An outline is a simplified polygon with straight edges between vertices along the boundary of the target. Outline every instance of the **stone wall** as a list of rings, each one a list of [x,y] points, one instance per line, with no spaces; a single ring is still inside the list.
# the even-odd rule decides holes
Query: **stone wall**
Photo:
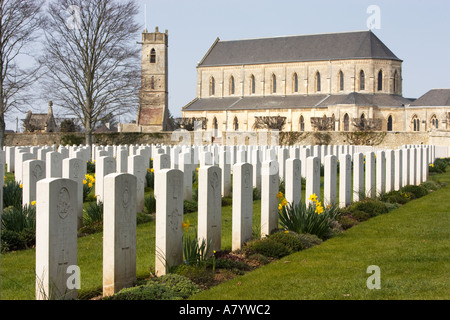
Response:
[[[214,138],[214,142],[228,145],[233,144],[271,144],[271,141],[277,141],[281,144],[286,145],[345,145],[349,144],[356,145],[370,145],[385,148],[396,148],[402,145],[426,145],[430,144],[450,147],[450,132],[434,132],[430,133],[422,132],[281,132],[279,136],[267,134],[263,132],[231,132],[225,133],[219,132],[219,137]],[[203,132],[179,132],[141,133],[98,133],[93,136],[94,143],[100,145],[139,144],[164,144],[168,145],[185,144],[210,144],[213,140],[211,131]],[[27,146],[50,145],[60,145],[62,141],[72,141],[68,138],[69,134],[82,142],[69,144],[84,144],[84,133],[76,133],[72,134],[62,133],[27,133],[13,134],[6,134],[5,146]]]

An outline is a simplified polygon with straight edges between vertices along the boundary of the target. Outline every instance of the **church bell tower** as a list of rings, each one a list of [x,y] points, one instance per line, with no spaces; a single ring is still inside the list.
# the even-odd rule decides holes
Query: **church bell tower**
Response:
[[[137,121],[138,126],[140,126],[142,132],[153,132],[168,131],[167,125],[169,112],[168,109],[168,32],[166,29],[165,33],[160,33],[157,26],[154,32],[150,33],[145,29],[142,36],[141,87],[139,97],[139,107]]]

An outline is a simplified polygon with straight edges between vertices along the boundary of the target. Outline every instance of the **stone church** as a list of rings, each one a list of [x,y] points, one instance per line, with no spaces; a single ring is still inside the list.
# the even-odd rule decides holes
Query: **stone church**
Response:
[[[286,119],[282,131],[354,131],[365,130],[406,132],[413,131],[450,130],[448,123],[450,112],[450,89],[432,90],[417,100],[402,96],[402,61],[371,31],[349,32],[224,41],[217,39],[197,66],[197,97],[181,109],[183,118],[202,119],[207,130],[234,131],[250,131],[260,128],[256,125],[258,119],[280,117]]]
[[[450,131],[450,89],[432,89],[418,99],[403,97],[402,60],[393,53],[371,30],[362,31],[222,41],[218,37],[197,66],[197,97],[182,108],[182,120],[192,120],[201,121],[203,129],[217,131],[251,131],[261,129],[261,123],[267,125],[267,119],[283,119],[282,131],[360,131],[365,130],[407,132]],[[168,100],[168,31],[160,32],[157,26],[154,32],[144,31],[142,35],[142,71],[139,109],[136,124],[121,124],[121,131],[153,132],[170,131]]]

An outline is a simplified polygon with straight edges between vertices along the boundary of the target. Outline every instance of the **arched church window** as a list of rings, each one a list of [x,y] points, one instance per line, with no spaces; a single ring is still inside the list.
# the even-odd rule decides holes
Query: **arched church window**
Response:
[[[413,130],[414,131],[416,132],[420,131],[420,120],[417,115],[415,115],[412,120]]]
[[[255,94],[256,90],[256,84],[255,77],[256,76],[252,75],[251,76],[250,84],[251,94]]]
[[[387,131],[393,131],[393,118],[391,114],[388,118],[387,123]]]
[[[233,123],[233,129],[236,131],[240,130],[239,129],[239,124],[238,119],[239,118],[235,117]]]
[[[394,93],[397,93],[398,92],[399,78],[397,70],[396,69],[394,73],[393,84],[393,89]]]
[[[438,129],[439,127],[439,122],[436,116],[437,115],[433,115],[431,119],[431,124],[433,129]]]
[[[150,63],[156,63],[156,53],[155,49],[152,49],[150,55]]]
[[[209,94],[210,96],[214,96],[215,94],[215,81],[214,77],[211,77],[210,80]]]
[[[359,78],[360,82],[360,88],[361,92],[363,90],[365,90],[365,74],[363,70],[361,70],[360,73],[360,78],[359,76],[360,80]]]
[[[231,76],[229,82],[229,93],[230,95],[234,95],[235,93],[235,81],[233,76]]]
[[[300,116],[299,124],[300,128],[300,132],[301,130],[302,132],[305,131],[305,124],[304,117],[302,116]]]
[[[342,91],[344,90],[344,75],[342,71],[340,71],[339,74],[339,90]]]
[[[377,89],[378,91],[382,91],[383,89],[383,73],[381,69],[378,74],[377,84]]]
[[[344,131],[349,131],[350,123],[349,115],[347,114],[345,114],[344,117],[344,122],[343,120],[344,126]]]
[[[320,92],[321,90],[321,79],[320,74],[321,73],[317,72],[315,78],[315,86],[316,92]]]
[[[277,92],[277,88],[276,75],[274,74],[272,74],[272,93],[276,93]]]
[[[294,73],[293,78],[293,92],[297,93],[298,91],[298,77],[297,73]]]

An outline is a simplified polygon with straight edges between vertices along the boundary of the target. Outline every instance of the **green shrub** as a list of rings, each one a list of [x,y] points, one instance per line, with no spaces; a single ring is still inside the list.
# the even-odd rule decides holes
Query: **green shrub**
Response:
[[[160,277],[154,278],[150,280],[149,284],[153,282],[165,285],[173,292],[178,296],[185,299],[194,294],[200,292],[199,286],[193,283],[189,278],[176,274],[168,274]]]
[[[173,291],[167,286],[163,284],[156,283],[152,283],[152,284],[122,289],[117,293],[109,297],[104,297],[103,300],[127,300],[125,301],[134,300],[182,300],[182,296]]]
[[[296,232],[290,231],[277,231],[269,236],[270,239],[277,242],[281,243],[287,247],[291,252],[294,252],[302,250],[302,244],[299,236]]]
[[[253,198],[254,202],[256,200],[260,200],[261,198],[261,193],[260,189],[256,188],[253,188]]]
[[[439,159],[435,159],[434,163],[429,165],[429,173],[434,173],[438,174],[441,173],[445,173],[446,171],[447,166],[450,165],[450,159],[445,159],[437,158]]]
[[[184,264],[177,266],[171,268],[170,272],[186,277],[196,284],[202,284],[213,283],[215,275],[211,268],[207,268],[206,262],[205,264],[189,265]]]
[[[391,203],[405,204],[411,200],[410,196],[407,196],[409,195],[399,191],[391,191],[391,192],[383,194],[380,198],[381,201]]]
[[[153,194],[149,194],[144,197],[144,202],[145,212],[148,214],[152,214],[156,212],[156,200]]]
[[[65,146],[68,145],[72,146],[73,145],[80,145],[84,143],[85,142],[85,138],[83,136],[79,136],[74,134],[66,134],[61,137],[60,144]]]
[[[419,185],[420,186],[412,185],[408,185],[399,190],[405,193],[409,193],[413,194],[414,198],[413,199],[421,198],[422,197],[428,194],[428,190],[423,186]]]
[[[189,213],[196,212],[198,210],[198,206],[197,202],[193,201],[184,200],[183,206],[184,214]]]
[[[285,245],[279,242],[273,240],[267,237],[265,238],[251,241],[245,244],[244,249],[245,254],[248,256],[258,253],[270,258],[274,258],[278,259],[284,256],[288,255],[292,253],[290,249]]]
[[[428,190],[428,192],[439,190],[440,186],[437,182],[433,181],[425,181],[427,182],[423,182],[421,185]]]
[[[359,210],[352,210],[351,213],[352,217],[358,221],[359,222],[363,222],[368,220],[372,217],[371,214],[367,213],[367,212]]]
[[[84,211],[84,220],[83,224],[88,225],[101,222],[103,221],[103,203],[100,201],[95,201],[87,203],[83,211]]]
[[[356,218],[360,221],[362,221],[363,220],[358,219],[356,215],[360,215],[362,214],[358,212],[361,211],[368,214],[369,218],[371,218],[381,214],[387,213],[389,210],[385,203],[377,199],[367,198],[363,200],[352,204],[349,208],[350,212],[351,215]]]
[[[232,255],[226,252],[221,251],[214,254],[215,257],[207,260],[207,267],[212,268],[214,263],[216,269],[218,268],[230,270],[234,271],[238,270],[243,271],[247,271],[250,269],[249,264],[245,263],[244,259],[239,257],[235,255]]]
[[[261,254],[257,253],[249,256],[248,259],[256,261],[259,265],[260,264],[264,265],[270,263],[269,259],[265,256]]]
[[[232,204],[232,197],[222,197],[222,207],[229,206],[233,205]]]
[[[299,234],[300,242],[301,240],[302,248],[303,250],[311,248],[317,245],[319,245],[324,241],[317,237],[316,235],[304,233],[305,234]]]
[[[19,233],[26,229],[35,229],[36,225],[36,210],[35,206],[29,206],[25,205],[25,206],[17,208],[12,206],[6,208],[1,216],[2,229],[11,231]]]
[[[6,208],[12,206],[18,209],[22,207],[22,191],[21,184],[15,181],[8,181],[3,187],[3,208]]]
[[[149,170],[146,175],[145,180],[146,178],[147,187],[149,187],[153,189],[154,189],[154,172],[151,172],[151,170]]]
[[[93,161],[87,161],[87,163],[86,170],[87,174],[95,174],[95,162]]]
[[[137,220],[137,224],[141,224],[149,222],[154,220],[153,219],[151,215],[141,212],[137,212],[136,216]]]
[[[346,230],[358,224],[360,222],[352,216],[352,215],[344,213],[337,217],[336,221],[338,221],[344,230]]]
[[[332,223],[340,213],[337,206],[332,206],[325,208],[322,213],[316,213],[316,207],[313,205],[306,206],[306,202],[302,202],[294,206],[289,203],[279,211],[280,224],[283,229],[293,231],[299,234],[305,233],[314,234],[321,238],[323,237],[330,228]]]

